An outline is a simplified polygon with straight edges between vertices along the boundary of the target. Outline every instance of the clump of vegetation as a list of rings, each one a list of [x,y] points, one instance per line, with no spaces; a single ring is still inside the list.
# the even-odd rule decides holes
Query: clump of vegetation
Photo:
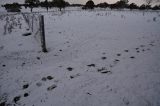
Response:
[[[155,5],[152,9],[153,10],[160,10],[160,4],[159,6],[157,5]]]
[[[62,8],[65,8],[66,4],[65,6],[66,2],[63,0],[53,0],[52,2],[54,7],[60,8],[59,9],[61,12]]]
[[[91,0],[87,1],[87,3],[85,4],[86,5],[81,8],[83,9],[94,9],[95,5],[93,1]]]
[[[143,4],[138,8],[141,10],[145,10],[146,9],[146,5],[144,4]]]
[[[131,10],[134,9],[138,9],[139,8],[135,3],[131,3],[129,6],[130,11]]]
[[[7,4],[3,5],[3,8],[4,6],[7,11],[8,12],[21,12],[21,8],[20,4],[19,4],[15,2],[15,3],[11,4]]]
[[[28,6],[31,10],[32,13],[34,7],[38,7],[38,6],[40,2],[39,0],[25,0],[25,4],[27,4],[24,6]]]
[[[109,4],[106,2],[102,3],[100,3],[96,5],[96,7],[105,8],[109,7]]]
[[[126,0],[119,0],[121,1],[117,1],[115,4],[111,4],[110,7],[112,9],[119,9],[128,8],[128,2],[130,1]]]

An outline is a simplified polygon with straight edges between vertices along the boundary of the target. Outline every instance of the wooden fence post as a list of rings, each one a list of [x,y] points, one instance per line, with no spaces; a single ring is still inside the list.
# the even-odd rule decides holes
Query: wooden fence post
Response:
[[[46,53],[47,52],[48,52],[46,47],[45,34],[44,20],[44,16],[42,14],[40,17],[40,21],[41,25],[40,23],[41,35],[40,33],[41,37],[41,42],[42,52]]]

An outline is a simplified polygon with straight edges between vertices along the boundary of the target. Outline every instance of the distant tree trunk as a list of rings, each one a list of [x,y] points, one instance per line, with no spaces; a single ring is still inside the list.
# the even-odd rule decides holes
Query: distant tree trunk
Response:
[[[59,10],[62,11],[62,8],[60,6]]]
[[[31,12],[33,12],[33,7],[29,8],[31,9]]]
[[[49,10],[48,6],[46,8],[48,13],[48,8]]]

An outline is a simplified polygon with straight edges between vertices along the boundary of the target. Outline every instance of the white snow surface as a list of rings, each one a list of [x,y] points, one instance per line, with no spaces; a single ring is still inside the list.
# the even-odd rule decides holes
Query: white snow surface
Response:
[[[160,12],[126,11],[111,10],[103,11],[96,10],[90,11],[86,11],[81,10],[81,11],[48,12],[39,13],[44,15],[45,21],[45,31],[48,53],[41,52],[40,46],[35,40],[33,35],[27,36],[22,36],[27,30],[27,26],[21,14],[1,13],[0,16],[0,90],[0,103],[4,102],[10,106],[91,106],[160,106],[160,28]],[[4,34],[4,27],[6,24],[6,17],[11,17],[15,21],[10,21],[13,27],[10,33],[7,30]],[[25,85],[29,85],[26,88]],[[26,93],[29,95],[24,95]]]

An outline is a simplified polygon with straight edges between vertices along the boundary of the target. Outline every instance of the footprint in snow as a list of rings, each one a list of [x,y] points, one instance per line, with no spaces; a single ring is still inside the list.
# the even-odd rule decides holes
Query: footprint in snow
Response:
[[[124,50],[125,52],[129,52],[129,50]]]
[[[77,77],[81,75],[78,73],[79,74],[71,75],[70,78],[72,79]]]
[[[101,72],[107,69],[104,67],[101,68],[96,70],[99,72]]]
[[[22,97],[20,96],[16,96],[15,98],[14,96],[13,102],[17,103],[20,99]]]
[[[134,48],[137,50],[139,50],[139,48]]]
[[[91,93],[88,92],[85,94],[89,95],[93,95]]]
[[[3,63],[2,67],[6,67],[5,63],[4,65]]]
[[[148,44],[153,47],[154,46],[156,45],[153,44]]]
[[[25,84],[24,86],[23,84],[23,89],[27,89],[29,86],[29,84]]]
[[[106,60],[108,58],[106,57],[101,57],[102,60]]]
[[[49,91],[51,91],[57,87],[58,86],[54,84],[50,86],[46,89]]]
[[[135,57],[133,56],[129,57],[132,59],[135,59]]]
[[[25,94],[22,96],[27,97],[30,95],[28,93],[23,93]]]
[[[49,80],[52,80],[54,78],[51,76],[47,76],[48,81]]]
[[[95,67],[97,65],[93,64],[90,64],[86,66],[90,67]]]
[[[47,81],[47,79],[48,78],[44,77],[40,80],[45,81]]]
[[[73,68],[72,67],[68,67],[67,70],[69,71],[73,71]]]
[[[26,63],[24,62],[20,65],[23,67]]]
[[[142,46],[142,48],[146,46],[144,45],[140,45],[141,48]]]
[[[112,72],[108,70],[107,69],[106,67],[102,67],[102,68],[96,70],[99,72],[103,74],[110,73]]]
[[[142,52],[145,52],[145,49],[142,49]]]
[[[123,99],[123,103],[127,106],[131,103],[129,101],[125,96]]]
[[[115,59],[114,62],[114,64],[116,64],[121,61],[119,59]]]
[[[43,83],[39,82],[35,84],[39,87],[43,86],[42,85],[42,84]]]
[[[40,61],[40,57],[36,57],[38,61],[39,59]]]
[[[48,77],[44,77],[40,80],[44,81],[51,80],[55,78],[51,76],[46,76]]]
[[[111,73],[111,71],[109,71],[105,70],[107,71],[103,71],[100,73],[104,74]]]
[[[135,52],[140,53],[140,51],[138,50]]]
[[[43,77],[41,80],[44,82],[46,82],[48,79],[49,81],[54,79],[54,77],[50,76],[46,76],[48,77]],[[38,87],[40,87],[44,84],[41,82],[37,82],[36,85]]]
[[[120,52],[119,54],[118,52],[117,56],[121,56]]]

